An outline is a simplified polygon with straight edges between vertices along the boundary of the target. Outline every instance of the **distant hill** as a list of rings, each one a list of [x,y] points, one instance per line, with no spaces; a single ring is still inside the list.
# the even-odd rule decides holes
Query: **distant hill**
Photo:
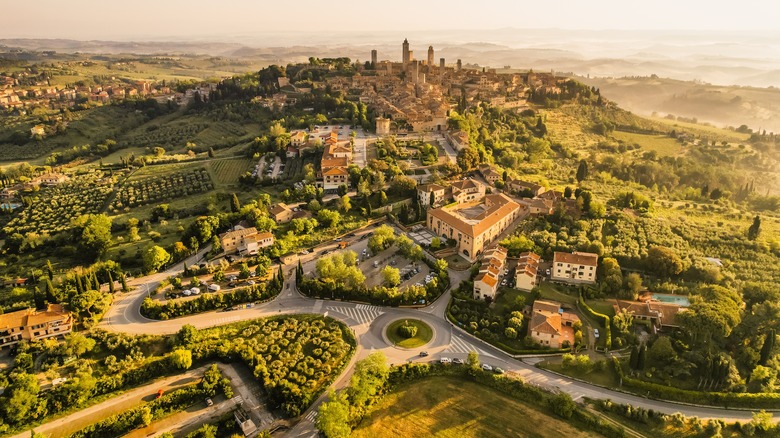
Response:
[[[600,89],[604,96],[616,102],[623,108],[645,115],[649,115],[655,112],[662,116],[669,114],[697,119],[701,122],[708,122],[718,126],[731,126],[736,127],[744,124],[755,130],[765,129],[769,132],[780,132],[780,89],[772,87],[766,88],[711,85],[699,82],[650,77],[600,78],[589,78],[577,77],[580,81]]]

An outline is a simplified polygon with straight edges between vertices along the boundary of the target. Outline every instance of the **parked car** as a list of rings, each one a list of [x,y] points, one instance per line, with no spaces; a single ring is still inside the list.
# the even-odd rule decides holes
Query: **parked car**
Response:
[[[420,357],[427,357],[429,355],[427,351],[422,351],[419,353]]]
[[[298,254],[303,255],[308,255],[309,253],[309,251],[305,249],[303,250]]]
[[[193,295],[197,295],[201,293],[200,288],[196,287],[194,287],[191,289],[190,290]]]
[[[451,359],[447,357],[444,357],[440,358],[440,363],[444,364],[448,364],[451,363]]]
[[[482,364],[481,368],[486,371],[492,371],[493,369],[491,365],[487,364]]]
[[[219,291],[221,288],[221,286],[215,283],[212,284],[208,286],[208,288],[209,291],[214,292]]]
[[[232,263],[234,260],[235,259],[231,256],[230,255],[226,255],[225,257],[226,261],[229,261],[227,262]]]
[[[340,242],[344,239],[341,237],[336,237],[334,240],[334,241],[339,242]]]
[[[356,235],[357,234],[353,232],[348,234],[347,233],[347,237],[355,237]]]
[[[504,374],[505,371],[501,368],[500,367],[496,367],[494,370],[495,373],[498,374]]]
[[[206,398],[205,401],[207,407],[209,407],[213,406],[213,402],[211,398]]]
[[[182,295],[185,296],[191,296],[192,294],[191,290],[187,289],[183,291],[182,290]]]
[[[464,361],[462,359],[458,358],[453,358],[452,360],[453,364],[459,364],[459,365],[464,363]]]

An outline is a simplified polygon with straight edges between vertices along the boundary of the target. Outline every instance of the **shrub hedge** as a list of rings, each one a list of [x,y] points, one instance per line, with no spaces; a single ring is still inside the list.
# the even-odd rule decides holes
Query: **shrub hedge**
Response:
[[[611,326],[611,320],[609,316],[599,313],[593,310],[584,300],[582,293],[580,293],[579,298],[579,303],[582,308],[590,315],[596,319],[601,321],[604,328],[605,334],[605,345],[607,349],[611,349],[612,345]]]
[[[181,301],[169,300],[164,303],[157,302],[148,297],[142,302],[141,311],[142,316],[152,319],[164,320],[210,311],[233,306],[239,304],[258,301],[263,301],[277,296],[281,290],[281,285],[275,280],[268,283],[252,285],[247,287],[239,288],[229,292],[222,293],[204,294],[193,300]]]

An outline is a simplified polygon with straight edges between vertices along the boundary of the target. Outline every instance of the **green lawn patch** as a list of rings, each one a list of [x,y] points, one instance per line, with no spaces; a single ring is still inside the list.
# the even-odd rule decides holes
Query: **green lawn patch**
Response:
[[[401,319],[392,323],[387,327],[386,332],[388,339],[395,345],[404,348],[414,348],[422,346],[430,342],[433,336],[433,331],[431,327],[422,321],[414,319]],[[414,335],[410,337],[403,336],[401,332],[404,325],[408,325],[416,329]]]
[[[615,131],[612,135],[615,139],[622,141],[629,145],[637,144],[641,146],[641,151],[654,151],[660,156],[674,156],[679,154],[683,149],[681,143],[667,135],[653,135],[633,133],[619,131]]]
[[[491,388],[476,383],[453,377],[432,377],[403,385],[387,396],[374,408],[373,412],[360,423],[351,436],[356,438],[382,436],[415,437],[506,437],[513,436],[536,437],[563,436],[570,437],[584,437],[593,436],[592,432],[579,430],[565,421],[549,415],[528,404],[509,397]]]

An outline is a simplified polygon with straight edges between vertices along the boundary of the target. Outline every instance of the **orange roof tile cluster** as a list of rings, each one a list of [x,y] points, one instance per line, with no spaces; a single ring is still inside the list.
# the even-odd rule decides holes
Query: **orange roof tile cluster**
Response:
[[[429,214],[461,232],[473,238],[480,235],[489,229],[494,225],[520,208],[521,206],[503,194],[495,194],[484,197],[483,205],[486,207],[484,212],[479,215],[479,220],[470,220],[458,214],[458,210],[464,207],[473,207],[472,203],[460,207],[440,208],[430,210]]]
[[[553,263],[563,263],[588,266],[597,266],[598,262],[598,255],[593,253],[579,252],[572,252],[574,253],[556,252],[555,251]]]
[[[538,270],[538,265],[541,259],[538,255],[532,252],[520,253],[518,263],[516,269],[516,275],[521,274],[531,277],[536,277]]]
[[[678,314],[688,309],[673,303],[665,303],[656,301],[642,302],[619,300],[615,300],[613,307],[616,312],[624,309],[635,316],[657,321],[663,327],[678,327],[679,323],[677,319]]]
[[[255,234],[259,231],[254,227],[250,227],[248,228],[244,228],[236,230],[226,232],[218,236],[222,239],[236,237],[250,236]]]
[[[559,303],[541,300],[536,300],[533,305],[532,312],[532,317],[529,323],[529,331],[538,332],[558,336],[562,335],[562,321],[575,322],[580,320],[574,313],[562,311]]]

